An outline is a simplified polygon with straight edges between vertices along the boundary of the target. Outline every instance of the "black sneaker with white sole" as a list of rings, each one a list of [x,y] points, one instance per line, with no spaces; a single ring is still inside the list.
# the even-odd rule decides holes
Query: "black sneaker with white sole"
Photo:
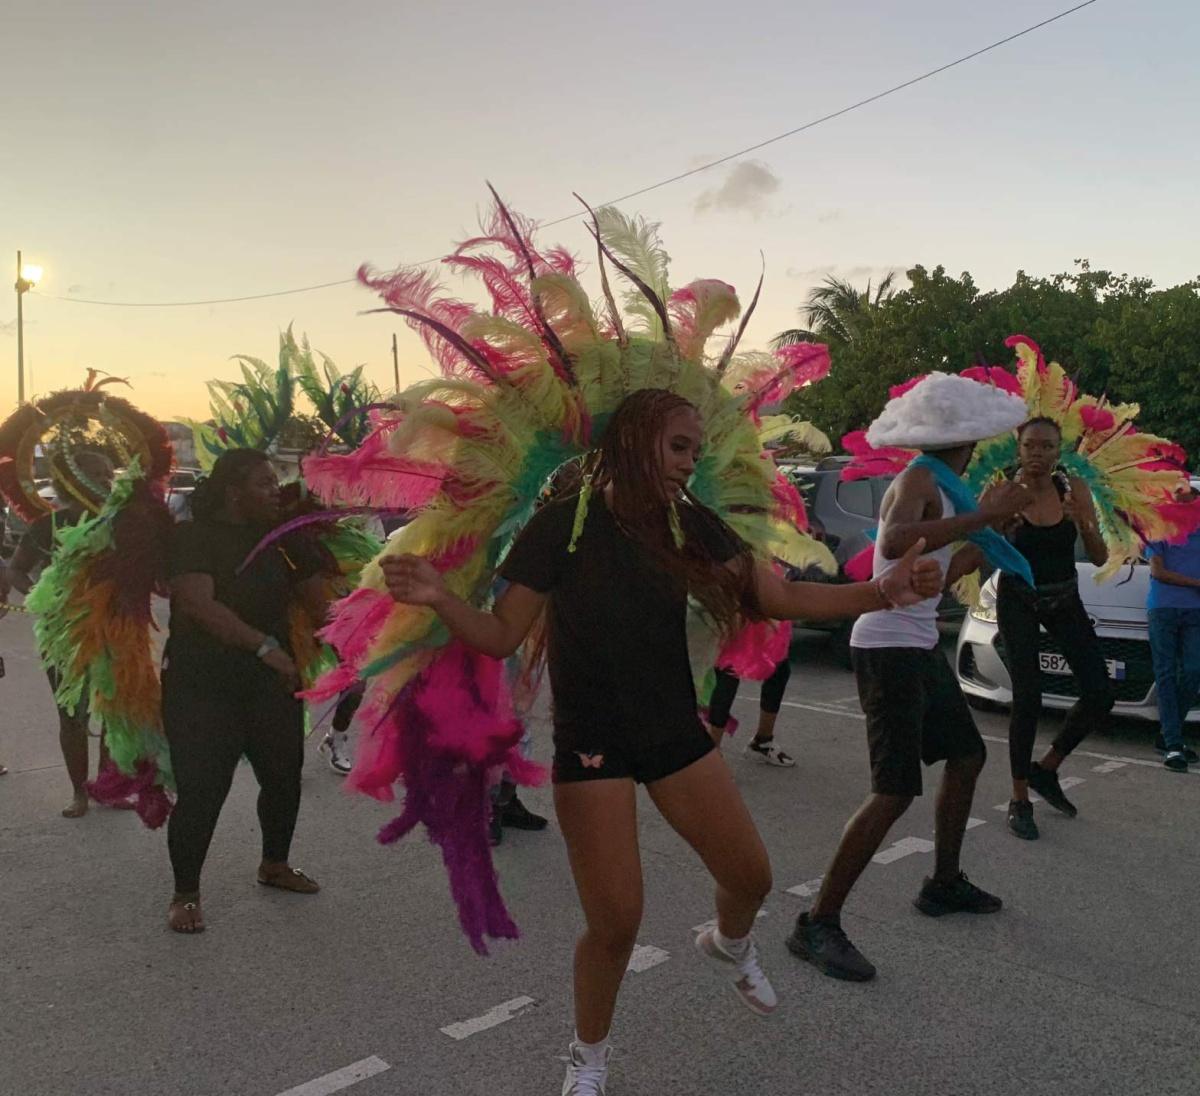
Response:
[[[808,911],[799,915],[793,933],[786,939],[786,946],[793,954],[811,963],[828,976],[849,981],[868,981],[876,975],[876,969],[849,940],[838,920],[813,919]]]
[[[1031,766],[1028,778],[1028,786],[1051,806],[1068,817],[1075,818],[1078,813],[1077,808],[1067,798],[1061,787],[1057,771],[1045,769],[1035,763]]]
[[[954,879],[948,882],[939,881],[931,877],[927,877],[914,903],[917,909],[929,916],[938,917],[949,913],[962,912],[977,914],[987,914],[997,912],[1002,908],[1002,900],[971,883],[965,873],[960,871]]]
[[[1162,734],[1158,733],[1154,745],[1156,752],[1165,755],[1172,752],[1182,752],[1188,765],[1200,763],[1200,753],[1190,747],[1182,744],[1178,746],[1168,747]]]

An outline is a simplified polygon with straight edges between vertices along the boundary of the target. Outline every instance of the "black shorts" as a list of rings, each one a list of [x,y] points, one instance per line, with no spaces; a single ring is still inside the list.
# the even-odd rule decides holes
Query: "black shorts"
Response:
[[[938,761],[971,757],[986,758],[986,749],[952,669],[939,649],[890,647],[886,648],[852,648],[852,660],[856,676],[860,702],[865,713],[872,773],[872,789],[875,793],[898,796],[918,796],[922,794],[921,762],[932,764]]]
[[[654,735],[622,733],[619,729],[610,729],[587,736],[576,732],[568,734],[555,730],[555,750],[552,775],[554,784],[607,779],[630,778],[639,783],[649,784],[678,772],[704,757],[716,747],[699,720],[695,724],[671,733]]]

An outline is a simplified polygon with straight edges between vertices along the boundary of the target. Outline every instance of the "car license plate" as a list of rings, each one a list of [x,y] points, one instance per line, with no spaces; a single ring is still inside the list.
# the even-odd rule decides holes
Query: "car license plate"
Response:
[[[1066,659],[1063,655],[1048,652],[1043,652],[1039,654],[1040,668],[1042,672],[1054,674],[1068,675],[1072,672]],[[1109,677],[1113,680],[1122,681],[1126,679],[1126,665],[1123,661],[1108,659],[1106,663]]]

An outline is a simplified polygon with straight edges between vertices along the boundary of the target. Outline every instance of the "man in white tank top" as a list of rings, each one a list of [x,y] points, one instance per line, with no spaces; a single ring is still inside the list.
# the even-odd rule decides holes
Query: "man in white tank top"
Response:
[[[985,913],[999,911],[1002,901],[968,882],[958,863],[977,778],[985,761],[985,747],[951,669],[938,647],[937,596],[912,606],[860,616],[851,634],[852,657],[866,723],[872,771],[872,792],[850,820],[811,910],[801,914],[787,943],[790,950],[833,977],[860,982],[874,977],[875,968],[852,944],[840,927],[840,912],[850,892],[896,822],[922,790],[921,763],[946,762],[937,804],[935,868],[916,899],[917,908],[933,917],[950,912]],[[1029,503],[1025,489],[1008,482],[986,493],[977,510],[959,514],[930,467],[918,463],[901,472],[884,497],[874,553],[873,576],[884,575],[919,538],[945,574],[947,587],[982,564],[983,555],[973,544],[955,551],[954,545],[979,530],[1003,524]],[[1027,415],[1023,399],[977,382],[935,373],[890,402],[866,434],[872,446],[918,449],[942,462],[955,477],[965,472],[976,442],[1017,427]]]

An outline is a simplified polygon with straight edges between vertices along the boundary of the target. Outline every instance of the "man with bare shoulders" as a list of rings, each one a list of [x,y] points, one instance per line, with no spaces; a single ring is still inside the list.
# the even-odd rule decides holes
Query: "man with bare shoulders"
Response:
[[[841,930],[840,913],[850,892],[895,823],[922,792],[921,763],[946,762],[936,804],[935,867],[916,900],[917,908],[933,917],[952,912],[990,913],[1001,909],[1001,900],[970,883],[960,867],[960,851],[976,783],[987,753],[948,662],[938,648],[937,596],[911,607],[859,617],[851,636],[852,658],[866,723],[872,775],[871,793],[847,825],[812,909],[800,915],[787,946],[829,976],[855,981],[872,979],[876,970]],[[935,373],[890,402],[866,435],[873,446],[920,449],[922,454],[893,482],[883,501],[873,563],[874,577],[884,575],[919,538],[945,574],[947,587],[988,560],[999,566],[1024,562],[1015,550],[983,532],[1011,520],[1028,502],[1026,489],[1007,481],[986,493],[978,506],[961,480],[976,442],[1017,427],[1028,415],[1021,398],[961,377]],[[983,540],[958,549],[954,546],[970,537]]]

